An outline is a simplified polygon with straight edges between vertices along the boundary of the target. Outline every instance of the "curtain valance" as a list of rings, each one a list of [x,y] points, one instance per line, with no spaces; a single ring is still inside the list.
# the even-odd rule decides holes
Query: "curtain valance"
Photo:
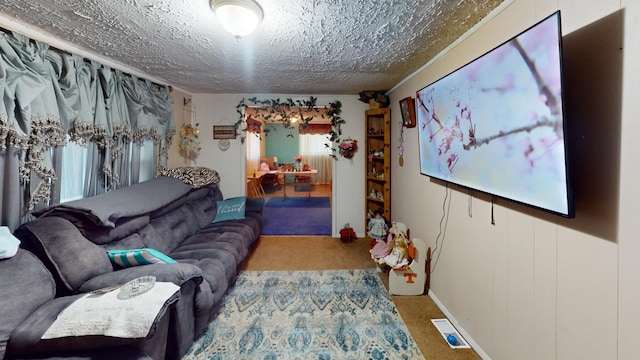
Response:
[[[160,167],[166,167],[167,152],[175,131],[173,112],[173,100],[168,86],[159,86],[92,61],[51,48],[48,44],[33,40],[19,34],[0,32],[0,135],[0,169],[4,168],[5,177],[10,171],[4,166],[10,156],[17,156],[18,170],[14,173],[19,176],[27,209],[31,210],[39,204],[46,204],[51,198],[51,190],[57,179],[52,163],[51,154],[56,147],[65,145],[67,137],[82,144],[94,143],[98,150],[100,175],[105,176],[104,187],[108,190],[119,186],[119,160],[130,144],[140,144],[146,140],[151,140],[160,147]],[[12,219],[7,219],[6,209],[0,206],[3,223],[13,223]],[[5,186],[3,193],[17,189],[8,190]]]
[[[311,134],[313,135],[318,134],[323,135],[328,134],[330,133],[332,129],[332,125],[330,124],[307,124],[306,127],[301,124],[299,126],[299,134]]]

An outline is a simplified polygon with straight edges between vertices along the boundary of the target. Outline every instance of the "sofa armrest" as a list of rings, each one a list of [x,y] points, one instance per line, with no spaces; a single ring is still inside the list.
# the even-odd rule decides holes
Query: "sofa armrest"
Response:
[[[265,198],[255,197],[247,197],[246,200],[245,212],[251,212],[262,213],[265,202]]]
[[[146,349],[133,346],[125,346],[121,347],[111,347],[107,349],[102,349],[83,351],[75,351],[71,350],[53,354],[40,354],[36,355],[30,354],[25,357],[19,356],[10,358],[13,360],[111,360],[115,359],[122,360],[155,360],[163,358],[163,354],[159,352],[159,356],[147,353]]]
[[[173,297],[165,303],[158,313],[150,330],[145,338],[124,338],[100,335],[62,337],[50,339],[41,339],[62,311],[85,294],[56,298],[42,305],[14,330],[9,340],[7,348],[7,358],[47,358],[55,355],[59,358],[73,358],[80,359],[86,356],[92,359],[98,354],[103,353],[110,354],[113,349],[122,349],[124,355],[119,359],[142,359],[151,354],[151,358],[164,357],[166,347],[170,316],[169,307],[178,300],[178,296]]]
[[[112,272],[99,275],[92,278],[85,282],[77,292],[84,293],[116,285],[124,284],[139,277],[152,275],[156,277],[156,281],[161,282],[171,282],[181,287],[186,282],[192,280],[199,285],[202,281],[202,270],[195,265],[183,263],[176,263],[174,264],[154,264],[130,267]]]

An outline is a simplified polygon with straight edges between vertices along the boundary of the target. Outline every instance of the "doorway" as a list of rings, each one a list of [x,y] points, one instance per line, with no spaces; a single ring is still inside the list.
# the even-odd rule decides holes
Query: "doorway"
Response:
[[[257,183],[255,177],[259,179],[259,191],[247,188],[247,196],[260,196],[265,198],[263,217],[265,221],[264,235],[332,235],[332,188],[333,160],[329,155],[331,150],[324,144],[328,142],[326,134],[308,134],[284,128],[281,124],[265,124],[269,136],[263,134],[259,137],[251,133],[247,138],[247,162],[248,184]],[[259,155],[258,167],[252,167],[250,156]],[[273,221],[277,222],[279,229],[274,230],[271,226]]]

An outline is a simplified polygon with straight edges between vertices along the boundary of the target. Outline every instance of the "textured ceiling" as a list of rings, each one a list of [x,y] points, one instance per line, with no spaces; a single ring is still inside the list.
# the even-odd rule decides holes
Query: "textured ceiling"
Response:
[[[110,59],[192,93],[273,93],[296,94],[355,94],[363,90],[389,89],[428,61],[477,23],[504,0],[258,0],[266,14],[255,32],[238,41],[223,29],[209,7],[209,0],[0,0],[0,11],[5,17],[73,44],[79,48]]]

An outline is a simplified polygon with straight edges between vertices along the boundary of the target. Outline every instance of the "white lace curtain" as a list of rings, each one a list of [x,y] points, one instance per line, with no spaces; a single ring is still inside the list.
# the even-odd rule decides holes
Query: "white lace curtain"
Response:
[[[0,92],[2,96],[0,103],[0,172],[4,185],[0,195],[0,221],[12,229],[29,218],[30,210],[48,205],[56,200],[59,174],[55,171],[62,155],[57,152],[67,143],[67,134],[71,140],[89,147],[87,174],[90,183],[86,184],[85,195],[90,196],[136,182],[138,173],[139,147],[145,140],[153,140],[158,149],[159,166],[166,166],[168,149],[175,130],[172,101],[169,87],[156,85],[75,55],[52,49],[46,44],[15,33],[0,33]]]
[[[252,172],[260,168],[261,144],[260,137],[253,133],[249,133],[245,140],[247,152],[246,153],[246,172],[247,176],[251,176]]]
[[[330,145],[327,134],[299,134],[299,151],[303,158],[302,162],[308,164],[313,169],[317,169],[318,173],[316,176],[316,183],[321,184],[328,184],[331,182],[332,172],[332,167],[331,148],[326,146],[325,143]]]

